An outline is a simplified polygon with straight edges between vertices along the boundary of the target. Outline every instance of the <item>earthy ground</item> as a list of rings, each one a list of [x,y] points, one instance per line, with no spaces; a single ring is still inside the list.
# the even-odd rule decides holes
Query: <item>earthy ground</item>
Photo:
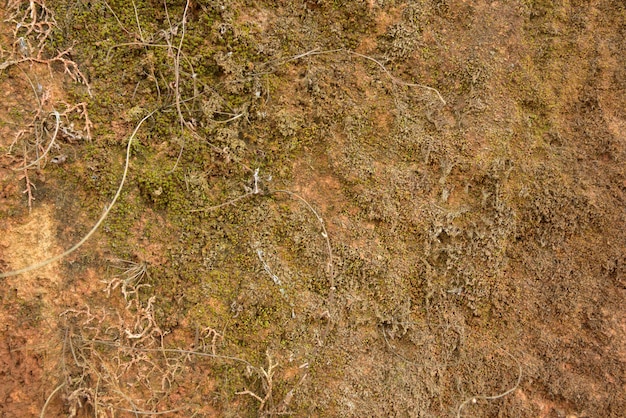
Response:
[[[619,0],[569,1],[545,0],[478,1],[448,0],[294,1],[10,0],[2,10],[0,36],[0,413],[1,417],[50,416],[215,416],[622,417],[626,408],[626,8]],[[19,275],[11,273],[70,250],[97,225],[87,241],[58,260]]]

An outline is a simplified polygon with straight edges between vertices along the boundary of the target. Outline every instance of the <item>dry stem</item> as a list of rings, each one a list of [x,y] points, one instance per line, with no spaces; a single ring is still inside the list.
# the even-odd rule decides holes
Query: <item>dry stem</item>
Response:
[[[279,366],[278,362],[274,363],[268,350],[266,354],[268,365],[267,369],[260,367],[256,370],[262,380],[262,383],[264,396],[262,397],[246,388],[244,391],[236,392],[237,395],[248,395],[259,401],[258,411],[261,412],[263,411],[272,413],[272,405],[273,377],[275,372],[275,368]],[[265,410],[266,406],[269,402],[269,411]]]
[[[130,152],[133,141],[139,129],[144,122],[157,111],[153,111],[142,119],[137,125],[135,129],[129,138],[126,153],[125,164],[122,177],[118,189],[111,202],[105,209],[102,215],[92,228],[82,239],[69,249],[58,255],[34,264],[25,267],[20,269],[2,273],[0,273],[0,278],[3,278],[15,276],[44,267],[63,258],[72,253],[81,247],[95,232],[106,218],[119,197],[124,186],[126,179],[130,162]]]
[[[495,395],[476,395],[471,397],[467,399],[459,405],[457,412],[457,418],[461,418],[461,412],[464,407],[470,402],[474,404],[480,399],[485,400],[495,400],[506,396],[510,394],[516,390],[521,382],[522,376],[522,367],[520,362],[511,354],[505,351],[506,354],[510,357],[517,363],[519,370],[518,377],[516,382],[514,386],[507,390],[499,394]]]

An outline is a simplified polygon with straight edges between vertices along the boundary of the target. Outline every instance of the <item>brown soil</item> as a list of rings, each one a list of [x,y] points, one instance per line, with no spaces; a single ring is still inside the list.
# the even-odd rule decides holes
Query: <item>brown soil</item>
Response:
[[[4,417],[47,416],[209,416],[622,417],[626,408],[626,9],[621,1],[570,2],[535,0],[499,1],[428,0],[412,1],[167,1],[128,2],[10,1],[2,14],[0,37],[0,272],[7,273],[61,253],[82,239],[108,207],[122,177],[129,138],[141,119],[155,109],[132,140],[128,176],[118,200],[92,239],[64,259],[31,272],[0,279],[0,415]],[[55,110],[60,113],[57,138],[46,152],[55,128]]]

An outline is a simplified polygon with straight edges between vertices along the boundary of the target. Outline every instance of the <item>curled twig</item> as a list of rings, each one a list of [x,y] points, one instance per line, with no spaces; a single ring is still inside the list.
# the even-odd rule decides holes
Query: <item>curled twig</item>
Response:
[[[347,49],[319,50],[319,47],[312,50],[283,60],[276,60],[266,63],[266,65],[282,65],[309,56],[339,53],[344,53],[362,58],[370,61],[376,64],[390,79],[395,84],[408,87],[415,87],[424,89],[433,92],[441,102],[445,106],[447,103],[439,91],[435,88],[423,84],[406,82],[396,77],[378,60],[370,56]],[[253,76],[255,76],[272,73],[274,71],[268,70],[268,71],[251,74]]]
[[[46,400],[46,401],[43,406],[40,414],[40,418],[44,418],[46,410],[50,402],[56,393],[60,391],[65,385],[67,383],[63,382],[53,390]]]
[[[456,417],[461,418],[461,412],[464,407],[469,403],[476,404],[478,400],[495,400],[506,396],[510,394],[516,390],[521,382],[522,376],[522,367],[520,362],[511,354],[505,351],[505,353],[513,359],[517,363],[519,370],[518,378],[514,386],[507,390],[499,394],[495,395],[476,395],[469,398],[464,401],[460,404],[458,408]]]
[[[34,264],[25,267],[20,269],[2,273],[0,273],[0,278],[3,278],[15,276],[44,267],[65,257],[78,249],[91,237],[107,217],[111,209],[115,204],[120,195],[125,183],[129,167],[131,148],[133,141],[139,129],[144,122],[156,112],[156,110],[150,113],[139,122],[129,138],[126,153],[125,165],[124,168],[122,178],[116,193],[108,206],[106,206],[104,212],[96,223],[92,228],[82,239],[69,249],[58,255]]]

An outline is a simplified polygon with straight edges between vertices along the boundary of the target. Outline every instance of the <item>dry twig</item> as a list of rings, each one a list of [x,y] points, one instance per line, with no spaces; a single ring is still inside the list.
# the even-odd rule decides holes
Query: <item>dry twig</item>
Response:
[[[125,184],[126,179],[130,163],[130,152],[133,141],[139,129],[144,122],[156,112],[156,110],[147,115],[139,122],[130,136],[127,144],[125,163],[122,178],[118,188],[110,204],[105,209],[101,216],[92,228],[82,239],[69,249],[58,255],[34,264],[12,271],[0,273],[0,278],[3,278],[15,276],[44,267],[65,257],[78,249],[91,237],[107,217],[111,209],[117,201]]]
[[[459,405],[457,412],[457,418],[461,418],[461,412],[464,407],[469,403],[476,404],[480,400],[495,400],[506,396],[514,392],[518,388],[522,378],[522,367],[520,362],[511,354],[505,351],[505,353],[515,361],[519,369],[518,377],[516,383],[509,389],[499,394],[495,395],[476,395],[471,397],[467,399]]]
[[[260,367],[256,369],[262,381],[263,397],[262,397],[248,389],[235,393],[238,395],[248,395],[256,399],[259,403],[258,411],[261,412],[272,413],[273,409],[272,401],[273,381],[275,370],[279,365],[278,362],[274,363],[268,350],[266,354],[268,365],[267,369]]]

